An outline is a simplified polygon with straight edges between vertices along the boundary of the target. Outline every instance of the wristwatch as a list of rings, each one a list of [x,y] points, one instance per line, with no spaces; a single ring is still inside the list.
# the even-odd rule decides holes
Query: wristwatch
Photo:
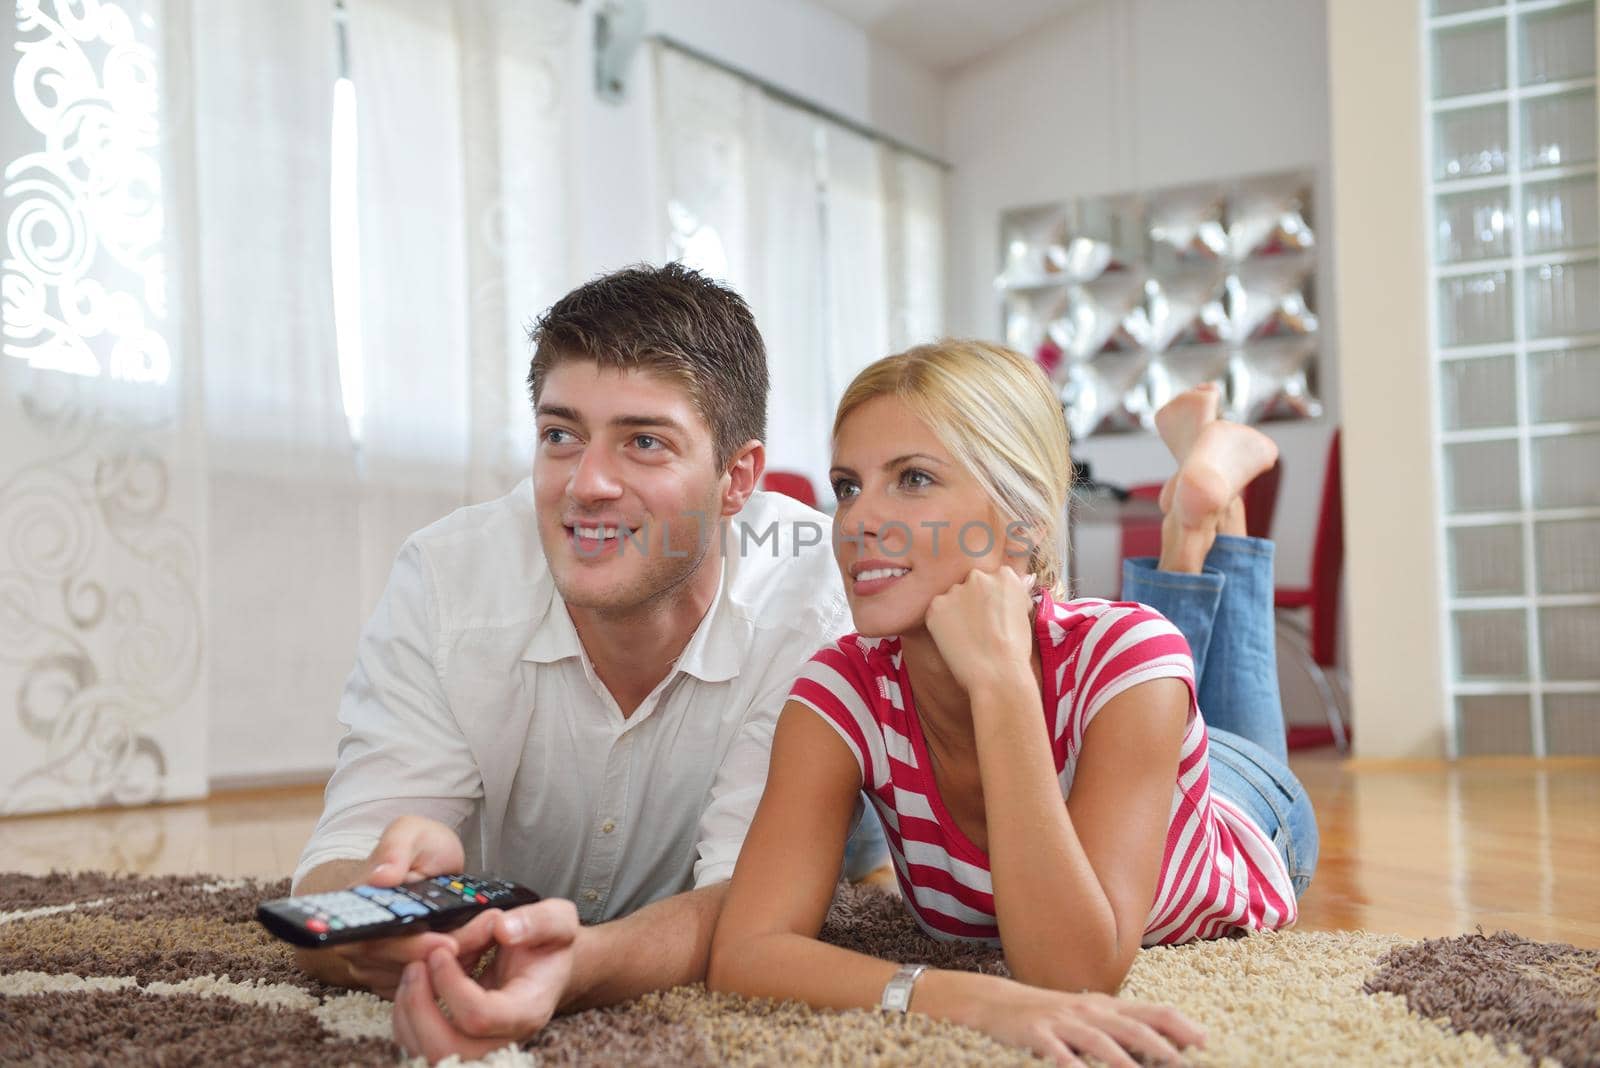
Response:
[[[914,984],[920,975],[927,970],[926,965],[902,965],[885,986],[879,1006],[881,1011],[905,1014],[908,1010]]]

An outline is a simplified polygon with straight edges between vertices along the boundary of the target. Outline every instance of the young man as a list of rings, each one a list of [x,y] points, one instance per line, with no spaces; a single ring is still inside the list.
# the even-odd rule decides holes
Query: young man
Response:
[[[396,1036],[412,1053],[476,1055],[536,1031],[553,1015],[703,978],[715,917],[764,783],[774,725],[797,671],[815,650],[848,630],[849,614],[832,556],[826,517],[786,498],[760,492],[768,379],[763,342],[745,303],[734,293],[676,264],[623,270],[585,285],[555,304],[536,326],[529,382],[538,434],[532,478],[498,501],[463,509],[410,537],[401,550],[385,594],[364,632],[339,715],[346,728],[322,816],[293,879],[298,894],[468,870],[511,877],[553,900],[475,923],[450,936],[431,933],[298,954],[309,974],[397,998]],[[495,968],[478,982],[467,977],[474,960],[494,941],[501,944]],[[436,993],[453,1009],[447,1020],[433,1003]]]

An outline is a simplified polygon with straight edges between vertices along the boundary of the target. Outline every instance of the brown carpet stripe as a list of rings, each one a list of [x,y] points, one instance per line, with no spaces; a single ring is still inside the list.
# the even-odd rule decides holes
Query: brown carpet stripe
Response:
[[[1397,947],[1378,962],[1378,970],[1365,986],[1369,992],[1387,991],[1404,997],[1412,1011],[1427,1017],[1447,1017],[1453,1029],[1488,1035],[1519,1046],[1533,1058],[1549,1058],[1565,1065],[1600,1068],[1600,951],[1578,949],[1570,945],[1533,942],[1505,931],[1488,936],[1478,935],[1428,940]]]
[[[252,917],[259,900],[287,892],[287,881],[228,881],[205,876],[135,877],[88,872],[0,878],[0,1065],[395,1064],[390,1005],[364,992],[333,989],[298,974],[288,947],[262,932]],[[1193,1056],[1196,1065],[1328,1064],[1524,1065],[1541,1057],[1544,1064],[1597,1065],[1600,974],[1597,954],[1500,935],[1422,942],[1362,933],[1308,934],[1290,932],[1143,952],[1123,994],[1176,1005],[1208,1029],[1208,1045]],[[1040,1062],[976,1032],[916,1015],[888,1019],[874,1012],[815,1012],[801,1005],[716,996],[694,985],[558,1020],[524,1047],[500,1050],[478,1063],[489,1066],[670,1065],[1022,1065]],[[836,944],[894,959],[1005,975],[1004,959],[994,950],[928,941],[892,895],[866,887],[842,887],[828,917],[823,936]]]

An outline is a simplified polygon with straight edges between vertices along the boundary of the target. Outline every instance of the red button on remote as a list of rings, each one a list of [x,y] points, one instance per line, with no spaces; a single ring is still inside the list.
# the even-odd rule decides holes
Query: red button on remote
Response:
[[[328,931],[329,927],[325,921],[315,918],[305,920],[305,927],[310,931],[317,933],[324,933]]]
[[[489,899],[486,895],[479,893],[475,899],[478,904],[487,904]]]

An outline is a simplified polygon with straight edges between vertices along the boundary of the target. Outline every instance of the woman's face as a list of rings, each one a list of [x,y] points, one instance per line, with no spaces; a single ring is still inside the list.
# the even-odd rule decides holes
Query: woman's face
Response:
[[[830,480],[839,503],[834,519],[834,548],[858,633],[871,637],[905,634],[922,626],[930,600],[962,581],[973,570],[992,571],[1009,564],[1023,571],[1028,545],[1018,526],[1010,529],[976,479],[943,447],[930,428],[897,398],[883,395],[861,404],[845,420],[836,439]]]

